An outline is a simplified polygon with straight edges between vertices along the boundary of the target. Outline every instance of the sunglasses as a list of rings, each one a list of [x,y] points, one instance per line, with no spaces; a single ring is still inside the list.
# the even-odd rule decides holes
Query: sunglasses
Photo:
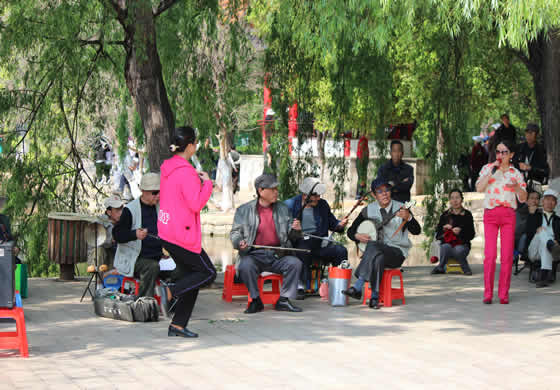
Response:
[[[151,192],[153,196],[155,196],[159,194],[160,193],[159,189],[158,191],[153,191]]]

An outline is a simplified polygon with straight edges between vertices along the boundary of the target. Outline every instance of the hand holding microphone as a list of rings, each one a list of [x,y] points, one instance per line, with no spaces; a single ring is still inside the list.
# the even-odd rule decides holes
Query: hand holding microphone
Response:
[[[500,166],[502,162],[502,159],[500,158],[496,158],[495,162],[492,164],[494,165],[492,169],[492,176]]]

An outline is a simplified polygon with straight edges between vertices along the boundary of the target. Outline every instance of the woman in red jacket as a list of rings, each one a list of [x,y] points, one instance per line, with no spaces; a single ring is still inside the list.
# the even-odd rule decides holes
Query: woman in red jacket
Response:
[[[176,129],[170,149],[175,155],[164,162],[161,167],[160,202],[160,209],[158,217],[158,233],[162,241],[162,245],[170,254],[184,277],[177,282],[170,292],[177,298],[174,316],[168,330],[168,336],[199,337],[196,333],[189,331],[187,326],[198,295],[199,288],[213,282],[216,276],[216,271],[209,257],[201,247],[201,237],[200,212],[207,202],[212,192],[212,183],[206,172],[197,172],[188,160],[196,153],[196,139],[195,130],[190,127],[181,127]]]

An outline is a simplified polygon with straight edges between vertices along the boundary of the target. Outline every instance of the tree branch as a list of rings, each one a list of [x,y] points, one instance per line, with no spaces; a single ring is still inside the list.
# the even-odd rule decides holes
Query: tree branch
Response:
[[[80,39],[79,41],[81,46],[92,45],[97,45],[102,46],[106,44],[109,45],[125,45],[125,41],[102,41],[98,39],[86,40],[84,40]]]
[[[164,12],[178,2],[178,0],[161,0],[157,8],[153,12],[154,17],[158,16]]]

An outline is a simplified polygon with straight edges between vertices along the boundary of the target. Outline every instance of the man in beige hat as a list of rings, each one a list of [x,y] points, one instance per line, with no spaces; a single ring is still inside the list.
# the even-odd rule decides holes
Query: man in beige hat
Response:
[[[113,235],[118,245],[116,253],[114,266],[120,274],[130,277],[134,276],[140,279],[139,296],[153,297],[155,284],[160,272],[159,261],[163,256],[161,242],[157,237],[157,220],[159,209],[159,199],[160,175],[155,173],[145,173],[142,178],[140,184],[141,196],[127,204],[123,209],[119,221],[113,229]]]

